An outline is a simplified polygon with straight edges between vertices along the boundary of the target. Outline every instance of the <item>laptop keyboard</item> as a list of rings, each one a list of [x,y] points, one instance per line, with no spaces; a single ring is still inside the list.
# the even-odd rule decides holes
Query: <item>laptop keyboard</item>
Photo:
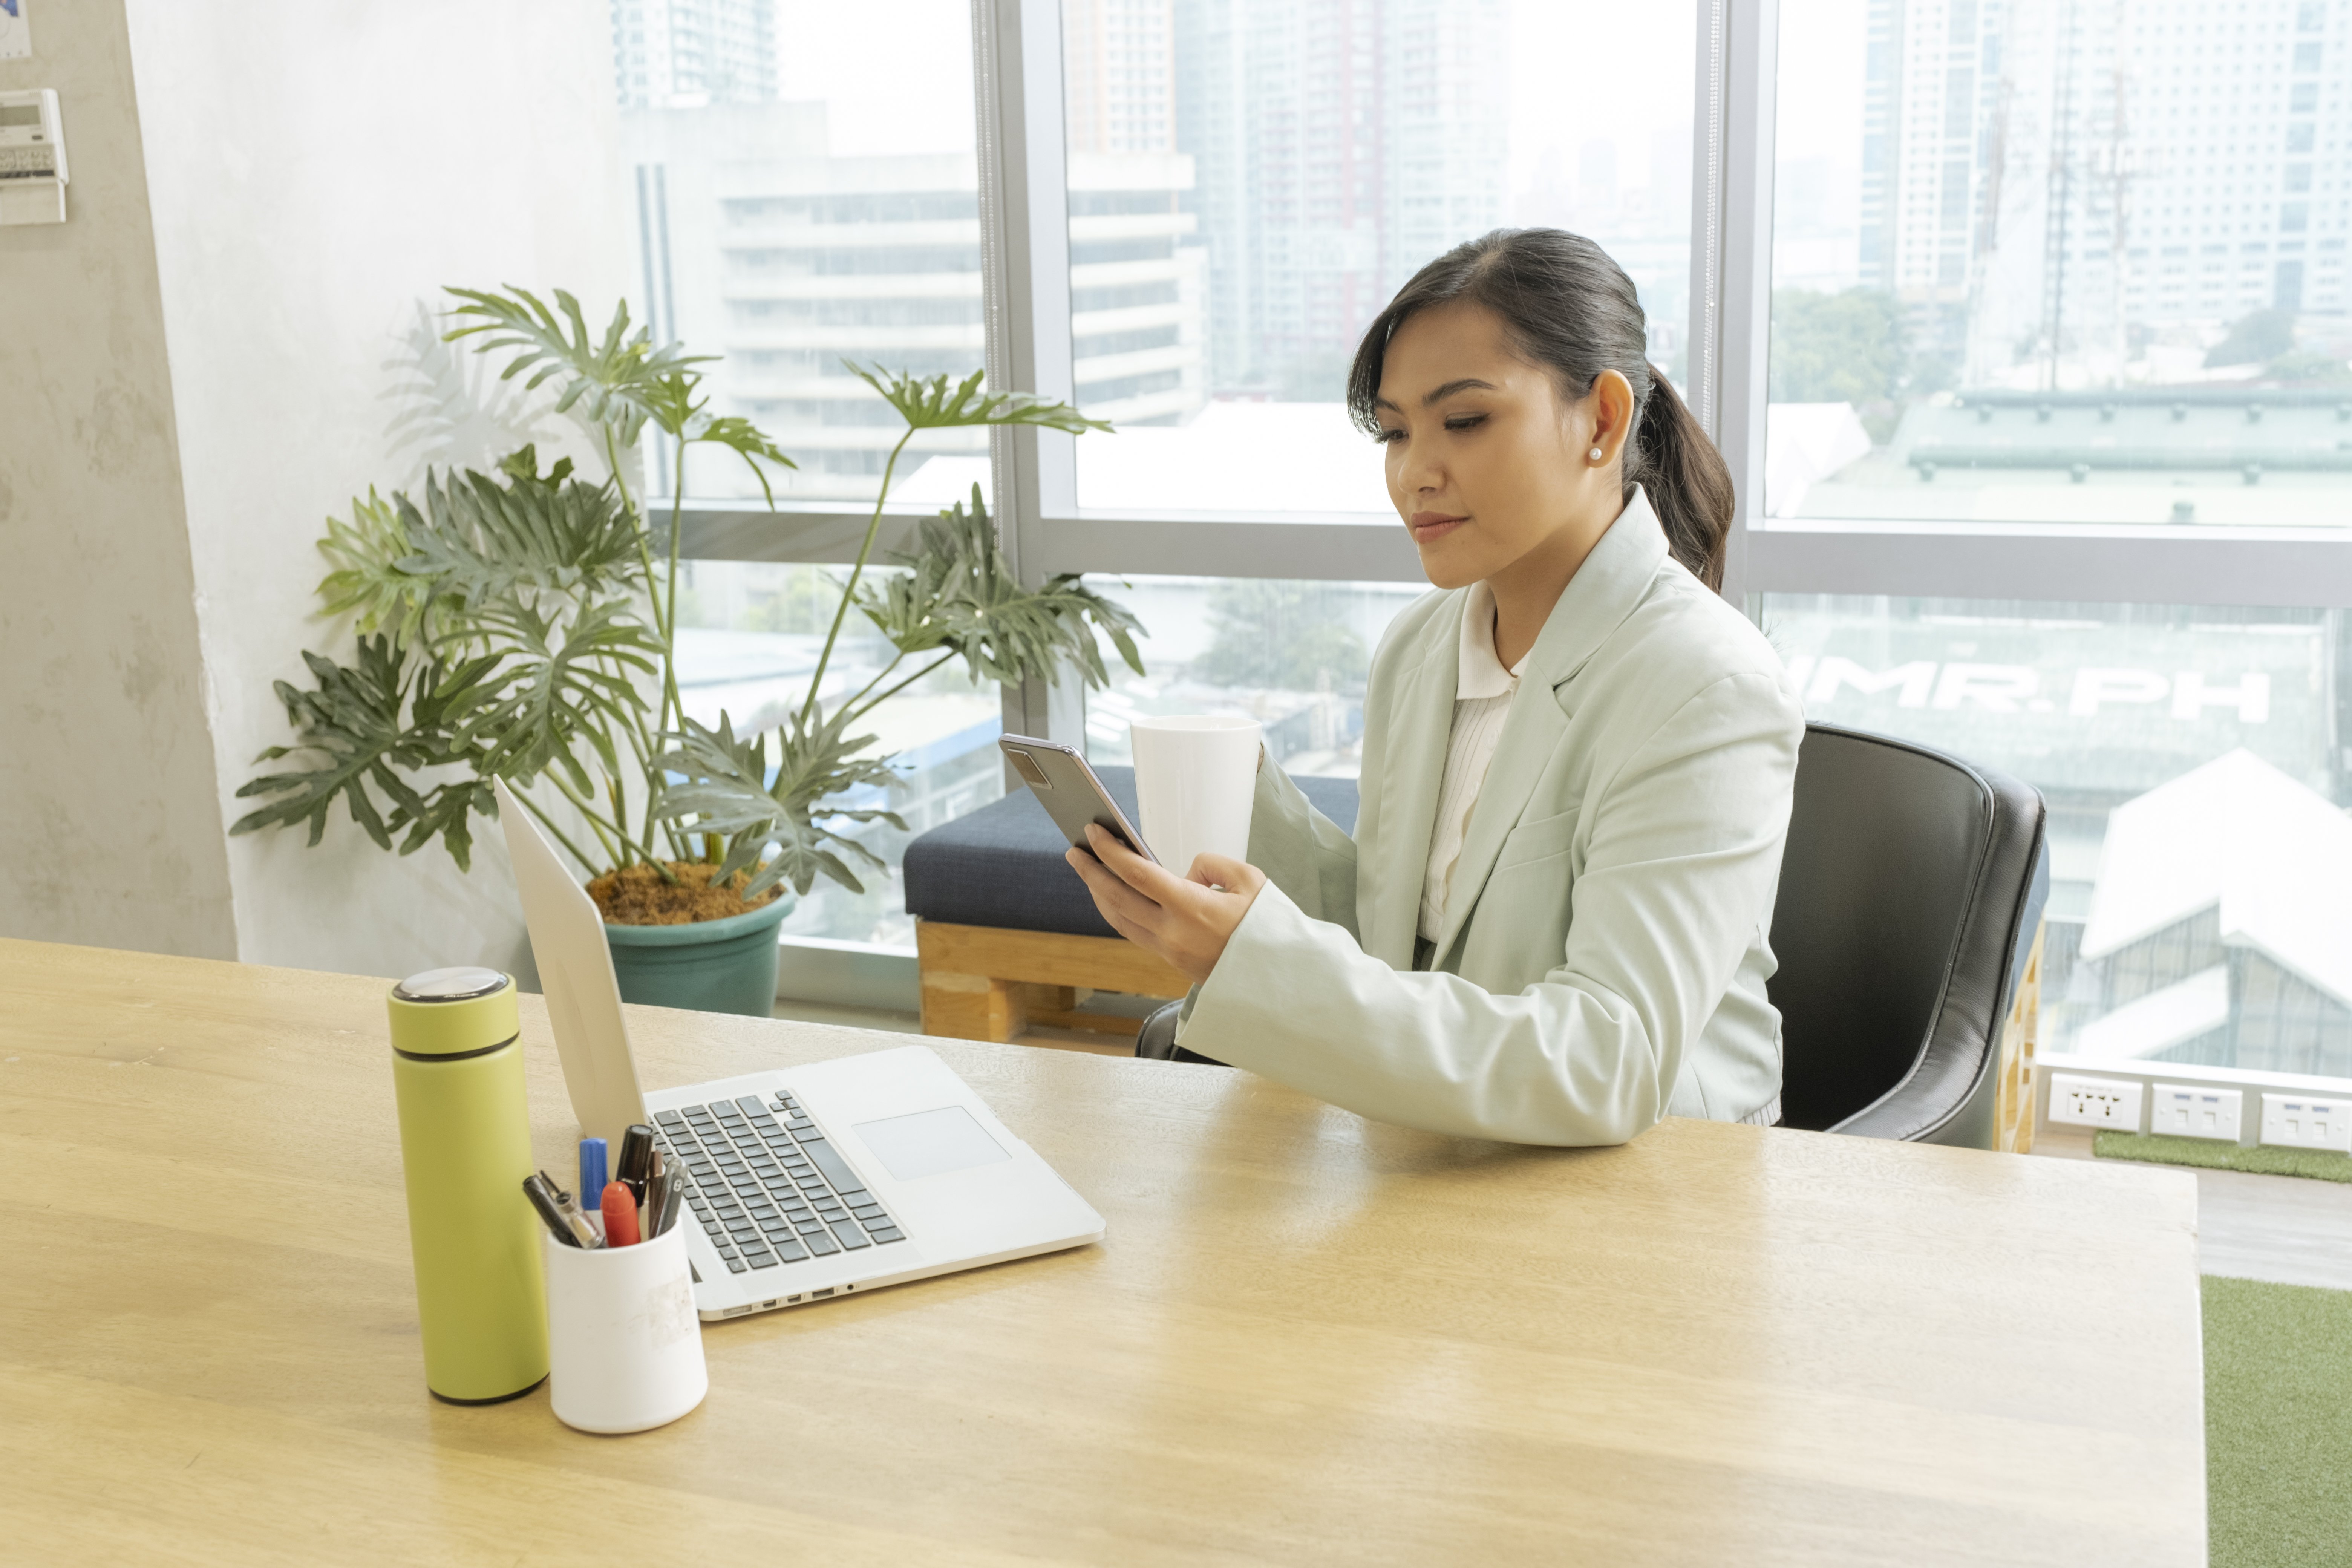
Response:
[[[751,1096],[656,1112],[656,1143],[686,1173],[684,1198],[732,1274],[903,1241],[903,1233],[791,1095],[778,1093],[769,1102]]]

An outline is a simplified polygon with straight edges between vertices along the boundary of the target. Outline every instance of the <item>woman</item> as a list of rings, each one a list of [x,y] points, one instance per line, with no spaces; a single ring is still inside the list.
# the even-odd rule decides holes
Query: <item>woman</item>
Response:
[[[1645,353],[1644,319],[1629,279],[1590,240],[1542,229],[1495,232],[1431,262],[1369,327],[1349,376],[1350,414],[1384,446],[1388,487],[1435,589],[1397,617],[1374,660],[1366,698],[1360,806],[1354,839],[1314,811],[1279,767],[1260,763],[1248,864],[1205,854],[1180,879],[1101,835],[1069,856],[1109,923],[1196,981],[1181,1035],[1186,1048],[1250,1068],[1375,1119],[1461,1135],[1559,1145],[1622,1143],[1667,1114],[1769,1123],[1779,1120],[1780,1019],[1765,991],[1776,965],[1767,942],[1803,718],[1778,659],[1755,627],[1717,594],[1734,498],[1724,462]]]

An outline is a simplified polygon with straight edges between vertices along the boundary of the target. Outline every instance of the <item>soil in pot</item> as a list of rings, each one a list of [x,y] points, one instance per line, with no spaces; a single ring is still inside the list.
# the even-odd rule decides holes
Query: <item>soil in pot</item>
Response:
[[[591,891],[605,918],[604,931],[616,981],[625,1002],[767,1017],[773,1013],[778,965],[778,928],[794,908],[794,898],[782,888],[751,905],[742,900],[740,875],[718,888],[710,886],[710,864],[671,863],[683,886],[674,886],[643,865],[591,883]]]
[[[750,869],[738,870],[724,884],[713,885],[711,879],[716,867],[709,862],[666,862],[678,882],[667,882],[650,866],[640,862],[600,876],[588,883],[587,890],[608,925],[680,925],[703,922],[740,915],[772,903],[781,891],[775,888],[747,902],[741,891],[751,879]]]

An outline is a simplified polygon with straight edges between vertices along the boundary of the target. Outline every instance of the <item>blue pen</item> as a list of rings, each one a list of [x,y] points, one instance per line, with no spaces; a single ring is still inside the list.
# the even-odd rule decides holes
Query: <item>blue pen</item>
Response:
[[[583,1194],[602,1194],[608,1182],[607,1170],[607,1144],[605,1139],[591,1137],[581,1140],[579,1146],[580,1190]]]

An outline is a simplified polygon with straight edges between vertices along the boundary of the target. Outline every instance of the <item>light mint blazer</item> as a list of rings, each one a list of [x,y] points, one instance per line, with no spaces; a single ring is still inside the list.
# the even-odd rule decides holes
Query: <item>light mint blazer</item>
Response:
[[[1639,490],[1570,583],[1534,646],[1471,816],[1432,965],[1414,970],[1417,914],[1449,742],[1465,589],[1432,593],[1397,616],[1374,659],[1366,699],[1360,814],[1353,839],[1314,809],[1278,766],[1261,766],[1248,858],[1270,878],[1186,1011],[1181,1043],[1374,1119],[1447,1133],[1538,1144],[1607,1144],[1626,1142],[1667,1114],[1738,1121],[1772,1104],[1780,1089],[1780,1018],[1765,990],[1776,965],[1768,940],[1803,721],[1799,699],[1759,629],[1671,558],[1656,515]]]

